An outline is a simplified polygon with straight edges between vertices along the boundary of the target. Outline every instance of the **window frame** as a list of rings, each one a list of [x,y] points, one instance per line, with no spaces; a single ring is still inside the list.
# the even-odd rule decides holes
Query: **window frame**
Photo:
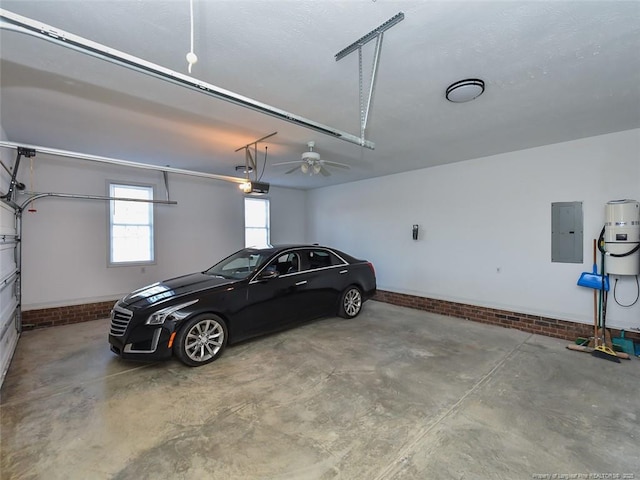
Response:
[[[153,265],[157,264],[156,253],[155,216],[154,202],[144,202],[150,207],[150,223],[148,224],[150,228],[150,236],[151,260],[145,260],[117,261],[112,261],[113,235],[113,206],[116,200],[108,200],[107,205],[107,267],[113,267],[142,266]],[[112,187],[128,187],[149,189],[151,192],[151,200],[155,200],[156,196],[156,185],[144,183],[116,180],[107,180],[107,193],[110,198],[116,197],[112,192]]]
[[[271,246],[271,228],[270,223],[271,219],[270,208],[270,201],[269,197],[261,197],[243,196],[243,207],[244,213],[243,217],[244,223],[244,242],[245,248],[250,248],[254,247],[258,248],[269,247]],[[266,227],[251,227],[247,226],[246,211],[247,213],[247,201],[253,201],[264,202],[266,205]],[[247,245],[247,230],[266,230],[266,245]]]

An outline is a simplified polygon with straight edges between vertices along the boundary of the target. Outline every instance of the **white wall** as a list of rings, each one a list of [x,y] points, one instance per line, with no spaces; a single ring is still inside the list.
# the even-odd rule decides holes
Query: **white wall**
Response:
[[[177,206],[159,205],[155,207],[156,265],[107,267],[108,203],[100,201],[49,198],[37,200],[33,206],[37,213],[23,213],[23,310],[87,303],[116,298],[134,289],[159,280],[204,269],[244,245],[244,199],[235,184],[201,178],[169,174],[170,199],[178,202]],[[34,159],[34,168],[31,176],[29,159],[22,159],[21,180],[28,190],[99,195],[107,195],[107,181],[136,182],[156,185],[156,198],[167,199],[161,173],[38,154]],[[271,188],[272,237],[274,241],[304,241],[305,223],[305,191]],[[25,200],[19,195],[19,203]]]
[[[11,168],[15,157],[15,151],[7,148],[0,147],[0,159],[7,168]],[[11,176],[0,164],[0,195],[6,194],[10,184]],[[0,126],[0,139],[3,139],[4,134],[4,130]]]
[[[364,181],[305,192],[271,187],[271,243],[320,242],[374,261],[380,289],[547,316],[586,323],[592,322],[591,291],[574,285],[581,272],[591,270],[591,239],[598,235],[604,220],[604,204],[610,199],[629,198],[640,200],[640,130],[633,130]],[[112,299],[150,282],[204,268],[243,245],[243,200],[235,184],[170,174],[170,194],[179,205],[156,207],[157,265],[144,267],[107,267],[107,202],[45,198],[36,202],[37,213],[23,214],[23,310]],[[105,195],[108,180],[156,184],[158,197],[164,197],[163,174],[38,154],[35,158],[33,180],[29,173],[30,159],[23,159],[20,180],[32,190]],[[551,202],[583,201],[585,227],[583,264],[563,264],[550,262],[550,226]],[[608,322],[615,327],[640,327],[640,303],[627,309],[617,306],[610,295]],[[630,277],[620,277],[617,296],[625,304],[635,299],[636,286]],[[420,240],[411,240],[411,225],[420,224]],[[15,152],[3,150],[3,162],[12,164]]]
[[[592,239],[597,237],[604,222],[604,205],[608,200],[626,198],[640,200],[640,130],[631,130],[478,159],[311,191],[308,197],[309,241],[331,245],[373,262],[377,272],[379,289],[588,323],[592,322],[592,290],[575,286],[581,271],[590,271],[592,263]],[[551,263],[551,202],[582,201],[584,217],[584,264]],[[612,327],[640,327],[640,301],[632,308],[618,307],[610,294],[607,322]],[[621,303],[630,303],[636,296],[635,277],[620,277],[617,294]],[[411,239],[411,224],[420,224],[420,236],[418,242]]]
[[[302,191],[293,189],[277,188],[271,187],[269,195],[270,200],[271,222],[271,244],[306,243],[306,238],[307,221],[306,212],[306,193]]]

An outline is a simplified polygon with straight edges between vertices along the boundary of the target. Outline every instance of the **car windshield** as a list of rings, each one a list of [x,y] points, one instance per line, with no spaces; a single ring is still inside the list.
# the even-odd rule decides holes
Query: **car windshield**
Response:
[[[271,252],[251,249],[244,249],[228,257],[204,272],[209,275],[232,279],[244,279],[251,275],[253,272],[269,258]]]

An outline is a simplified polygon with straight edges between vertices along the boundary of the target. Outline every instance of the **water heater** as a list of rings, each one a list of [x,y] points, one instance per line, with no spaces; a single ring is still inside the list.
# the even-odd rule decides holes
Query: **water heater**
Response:
[[[604,248],[607,253],[606,262],[606,273],[621,275],[640,275],[640,203],[634,200],[614,200],[607,203],[605,207],[605,219]]]

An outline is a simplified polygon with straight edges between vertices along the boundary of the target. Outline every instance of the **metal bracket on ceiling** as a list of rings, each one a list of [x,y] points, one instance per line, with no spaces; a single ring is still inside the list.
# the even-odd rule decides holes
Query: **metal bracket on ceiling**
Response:
[[[296,125],[308,129],[373,150],[376,147],[374,143],[354,135],[238,94],[211,84],[166,68],[156,64],[51,26],[0,8],[0,29],[11,31],[32,36],[82,53],[192,90],[229,103],[256,111]]]
[[[360,137],[364,141],[367,124],[374,94],[378,68],[383,39],[384,32],[392,27],[404,19],[404,13],[400,12],[394,16],[335,55],[336,62],[338,61],[357,49],[359,57],[359,88],[360,110]],[[376,42],[372,70],[367,100],[365,106],[363,76],[363,72],[362,47],[374,39]]]
[[[256,140],[236,149],[235,152],[245,149],[245,169],[247,181],[249,178],[249,174],[251,171],[254,172],[254,176],[256,181],[258,181],[257,164],[257,145],[264,140],[273,136],[279,132],[274,132]],[[252,156],[251,149],[253,147],[254,152]]]

